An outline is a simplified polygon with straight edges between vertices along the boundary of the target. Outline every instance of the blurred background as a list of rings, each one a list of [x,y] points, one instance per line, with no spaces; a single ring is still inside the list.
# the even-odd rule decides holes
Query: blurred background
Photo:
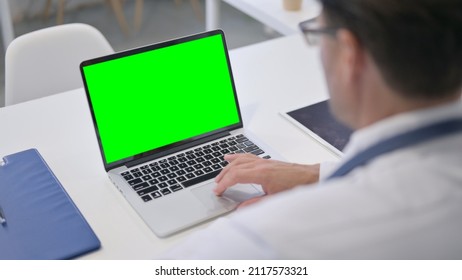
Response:
[[[137,12],[136,6],[137,0],[121,0],[120,10],[111,5],[115,1],[101,0],[15,0],[9,1],[14,30],[14,34],[16,37],[29,32],[58,24],[80,22],[92,25],[103,33],[116,51],[123,50],[170,39],[203,31],[205,30],[205,5],[204,0],[144,0],[141,12]],[[226,35],[228,47],[232,49],[279,37],[280,34],[267,28],[261,23],[223,2],[220,9],[221,15],[220,24]],[[4,45],[0,35],[0,50],[2,54],[0,58],[0,106],[4,106]]]

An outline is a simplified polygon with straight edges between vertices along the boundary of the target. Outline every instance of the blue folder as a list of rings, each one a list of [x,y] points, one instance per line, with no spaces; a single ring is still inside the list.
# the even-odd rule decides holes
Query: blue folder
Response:
[[[44,160],[36,149],[31,149],[4,157],[0,165],[0,259],[70,259],[100,248],[100,242],[93,231]]]

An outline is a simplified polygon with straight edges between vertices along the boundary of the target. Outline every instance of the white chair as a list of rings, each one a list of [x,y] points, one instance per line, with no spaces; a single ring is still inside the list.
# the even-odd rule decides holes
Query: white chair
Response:
[[[113,49],[104,36],[95,28],[87,24],[75,23],[52,27],[32,32],[21,36],[12,41],[7,49],[5,59],[5,102],[6,106],[78,88],[83,86],[79,68],[81,62],[88,59],[113,53]]]

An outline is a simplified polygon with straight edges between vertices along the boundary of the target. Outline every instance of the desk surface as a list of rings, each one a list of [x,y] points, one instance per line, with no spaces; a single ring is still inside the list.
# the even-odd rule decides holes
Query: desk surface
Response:
[[[199,226],[168,238],[160,239],[155,236],[112,184],[104,171],[83,88],[44,98],[11,106],[0,108],[0,156],[9,154],[33,147],[38,149],[90,224],[102,243],[102,249],[82,258],[89,259],[140,259],[151,258],[183,238],[191,232],[206,225]],[[317,50],[308,48],[300,36],[290,36],[234,50],[230,52],[232,66],[245,124],[250,130],[290,161],[309,163],[336,159],[336,157],[282,117],[279,112],[325,99],[327,95]]]

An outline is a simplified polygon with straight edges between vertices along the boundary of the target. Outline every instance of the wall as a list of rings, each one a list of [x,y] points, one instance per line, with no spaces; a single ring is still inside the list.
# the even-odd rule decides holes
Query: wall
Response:
[[[9,0],[12,18],[14,23],[24,20],[24,18],[41,16],[44,12],[47,0]],[[82,5],[89,5],[103,2],[103,0],[65,0],[66,10],[75,9]],[[56,0],[51,0],[52,4],[50,12],[54,13],[56,12],[57,2]]]

